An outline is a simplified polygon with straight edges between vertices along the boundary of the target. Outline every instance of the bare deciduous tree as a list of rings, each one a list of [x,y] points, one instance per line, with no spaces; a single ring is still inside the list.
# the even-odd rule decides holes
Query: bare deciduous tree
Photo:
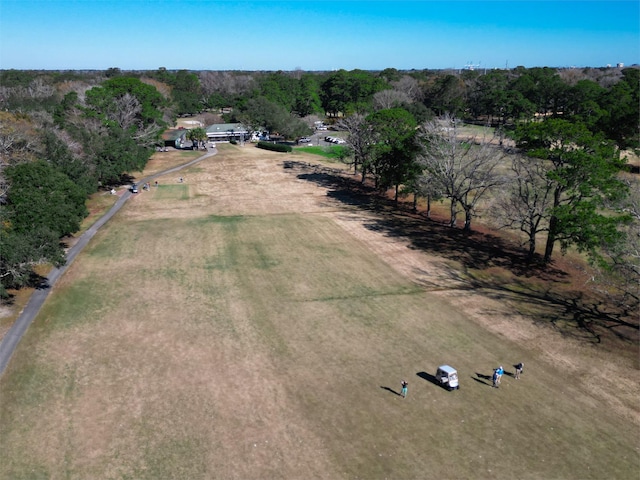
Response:
[[[129,93],[125,93],[124,95],[115,98],[113,104],[113,109],[107,113],[107,117],[111,120],[115,121],[123,130],[128,130],[133,126],[139,126],[138,115],[142,109],[141,105],[138,99]]]
[[[510,183],[510,188],[497,198],[494,204],[493,213],[501,227],[516,229],[524,233],[528,240],[528,260],[534,259],[536,247],[536,237],[540,233],[548,230],[549,209],[553,204],[553,181],[548,178],[548,171],[543,160],[515,155],[512,161],[513,178]]]
[[[251,88],[254,82],[253,76],[249,74],[240,74],[229,71],[205,71],[199,73],[200,82],[203,92],[207,97],[213,93],[232,94],[239,94],[248,92]]]
[[[479,201],[489,190],[504,183],[505,177],[497,173],[497,167],[502,162],[504,155],[502,151],[491,144],[491,138],[463,138],[459,131],[459,122],[453,117],[447,115],[441,119],[430,122],[424,125],[419,137],[422,148],[419,158],[421,164],[439,186],[446,197],[450,199],[450,226],[456,226],[459,205],[465,215],[464,230],[470,230],[472,218],[477,215],[476,209]]]
[[[16,97],[21,98],[40,99],[54,96],[56,93],[56,89],[53,85],[47,84],[43,78],[36,78],[27,85],[25,86],[16,86],[10,87],[4,86],[0,86],[0,98]]]
[[[619,205],[609,205],[610,208],[614,208],[627,214],[630,220],[623,228],[624,235],[621,241],[611,244],[602,245],[601,252],[605,261],[602,265],[596,265],[593,286],[595,290],[609,298],[612,302],[621,307],[637,320],[637,313],[640,302],[640,182],[633,178],[629,178],[625,181],[629,188],[629,195]]]
[[[56,92],[55,87],[52,85],[47,83],[41,78],[36,78],[30,83],[25,92],[29,98],[44,98],[53,96]]]
[[[4,173],[4,168],[10,165],[14,165],[33,160],[37,152],[40,148],[34,126],[29,118],[25,116],[6,112],[0,112],[0,203],[2,203],[7,192],[8,186]]]
[[[409,96],[403,92],[391,89],[387,89],[378,92],[373,95],[373,104],[375,110],[380,110],[394,108],[406,104],[411,103],[411,100]]]
[[[354,174],[356,174],[359,165],[365,165],[370,155],[372,140],[372,131],[364,115],[357,113],[343,119],[339,123],[339,128],[343,130],[347,131],[348,135],[346,140],[353,153],[353,158]],[[362,170],[362,180],[364,181],[366,172]]]
[[[418,81],[414,78],[408,75],[405,75],[397,81],[390,82],[395,91],[402,92],[413,102],[421,101],[424,97],[423,92]]]
[[[132,135],[132,137],[136,142],[139,145],[146,147],[152,147],[158,145],[158,125],[154,123],[143,127],[138,128]]]
[[[421,175],[417,176],[414,195],[414,211],[417,210],[417,196],[425,197],[426,201],[426,214],[427,218],[431,218],[431,207],[432,201],[440,200],[443,196],[443,192],[441,187],[434,177],[426,170],[424,170]]]

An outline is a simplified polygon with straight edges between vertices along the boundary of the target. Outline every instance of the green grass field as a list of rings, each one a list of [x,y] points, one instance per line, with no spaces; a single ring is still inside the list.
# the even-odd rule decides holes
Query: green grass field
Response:
[[[638,421],[619,413],[588,387],[581,373],[550,361],[545,352],[497,334],[470,319],[458,303],[430,292],[392,269],[393,259],[376,254],[364,240],[349,233],[335,221],[335,204],[304,215],[297,204],[320,189],[284,172],[280,155],[225,146],[219,155],[185,172],[186,184],[163,180],[160,187],[140,194],[102,230],[60,281],[20,345],[0,383],[0,479],[378,479],[391,478],[637,479],[640,466]],[[440,363],[450,363],[460,370],[461,390],[448,393],[430,381]],[[498,390],[485,377],[501,362],[509,373],[520,359],[526,363],[522,381],[506,376]],[[399,397],[401,379],[409,380],[408,398]],[[277,189],[265,191],[264,174]],[[458,298],[463,302],[470,294],[460,290]],[[636,383],[637,376],[621,381]]]
[[[338,145],[334,145],[330,146],[311,146],[299,147],[294,149],[294,153],[304,153],[309,154],[318,155],[330,160],[339,161],[340,157],[340,152],[347,150],[347,147],[342,146]]]

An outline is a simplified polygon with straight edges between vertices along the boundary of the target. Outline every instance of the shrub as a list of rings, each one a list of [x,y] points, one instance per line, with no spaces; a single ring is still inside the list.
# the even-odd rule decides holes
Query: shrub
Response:
[[[260,148],[273,151],[282,152],[292,152],[293,148],[289,145],[277,144],[272,143],[263,141],[259,141],[256,147]]]

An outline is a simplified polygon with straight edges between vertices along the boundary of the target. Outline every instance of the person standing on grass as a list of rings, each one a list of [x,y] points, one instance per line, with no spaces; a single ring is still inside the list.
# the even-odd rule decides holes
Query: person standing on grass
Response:
[[[404,398],[406,398],[407,393],[408,389],[408,381],[407,383],[404,379],[401,383],[402,388],[401,389],[401,396]]]
[[[520,379],[520,375],[522,374],[524,364],[522,361],[515,366],[516,370],[515,375],[515,379]]]
[[[497,388],[498,388],[499,384],[499,380],[498,369],[495,369],[493,373],[493,375],[492,379],[493,383],[492,387]]]
[[[500,365],[496,371],[497,375],[497,384],[499,385],[501,381],[501,379],[504,373],[504,370],[502,365]]]

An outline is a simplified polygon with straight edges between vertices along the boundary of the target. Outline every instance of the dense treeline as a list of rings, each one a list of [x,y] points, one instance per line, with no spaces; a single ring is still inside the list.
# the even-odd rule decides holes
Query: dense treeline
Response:
[[[266,106],[278,110],[274,116],[291,115],[294,120],[311,115],[346,116],[394,107],[406,108],[420,124],[429,117],[448,113],[458,118],[496,126],[508,126],[521,119],[529,119],[535,116],[560,117],[583,123],[594,133],[601,132],[624,149],[638,145],[639,133],[637,125],[639,68],[572,69],[530,68],[519,67],[509,70],[447,72],[443,71],[398,71],[390,68],[379,72],[361,71],[307,72],[171,71],[161,68],[155,71],[123,72],[116,68],[105,71],[42,72],[9,70],[0,72],[0,100],[3,110],[13,112],[44,112],[59,117],[59,111],[73,107],[73,98],[64,98],[66,94],[74,94],[84,102],[84,93],[109,81],[137,79],[155,90],[166,101],[161,109],[168,120],[177,116],[227,108],[231,109],[228,120],[248,117]],[[157,108],[157,100],[143,98]],[[111,88],[111,94],[118,95],[117,89]]]
[[[368,177],[382,192],[393,188],[396,200],[403,193],[432,200],[448,199],[453,227],[459,213],[465,214],[464,228],[469,230],[483,200],[491,199],[491,219],[499,225],[521,231],[526,238],[530,261],[536,261],[536,241],[542,233],[547,240],[541,261],[550,262],[555,245],[582,249],[622,278],[638,278],[637,200],[629,179],[619,176],[625,165],[621,151],[640,148],[639,107],[640,68],[573,69],[519,68],[509,70],[465,71],[399,70],[311,72],[172,71],[162,68],[154,71],[124,72],[114,67],[106,71],[66,72],[6,70],[0,73],[0,294],[30,282],[33,265],[43,261],[58,264],[64,260],[60,239],[76,231],[86,212],[84,205],[87,195],[127,180],[126,174],[143,169],[164,128],[178,116],[207,112],[224,112],[219,121],[240,121],[252,129],[265,129],[291,139],[310,134],[314,119],[335,123],[348,133],[349,161],[364,180]],[[460,133],[462,121],[490,127],[496,138],[463,138]],[[503,148],[509,141],[517,148],[507,154]],[[510,157],[511,171],[504,173],[505,158]]]
[[[64,262],[62,238],[78,231],[82,220],[88,214],[85,205],[88,195],[126,181],[127,173],[143,169],[170,117],[171,102],[154,87],[137,78],[124,76],[65,74],[6,71],[2,73],[0,96],[4,110],[0,114],[0,296],[7,296],[7,288],[18,288],[34,281],[33,266],[42,262],[58,265]]]

